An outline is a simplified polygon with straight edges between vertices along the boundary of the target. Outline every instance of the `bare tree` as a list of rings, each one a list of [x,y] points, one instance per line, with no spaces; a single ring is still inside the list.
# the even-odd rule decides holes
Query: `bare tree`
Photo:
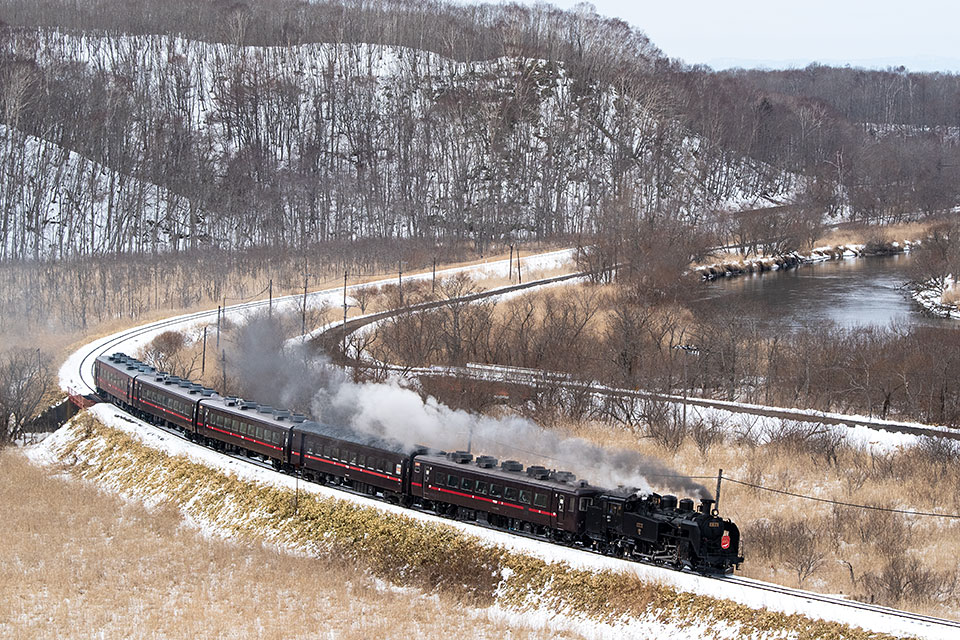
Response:
[[[0,446],[6,445],[20,436],[26,423],[35,415],[52,384],[50,373],[45,358],[39,349],[21,348],[14,348],[0,354]]]

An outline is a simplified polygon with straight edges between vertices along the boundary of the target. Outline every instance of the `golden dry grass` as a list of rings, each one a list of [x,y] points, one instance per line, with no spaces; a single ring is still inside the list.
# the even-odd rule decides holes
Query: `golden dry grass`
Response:
[[[465,605],[494,603],[520,614],[533,608],[558,612],[567,619],[614,623],[637,618],[669,625],[664,632],[693,625],[708,631],[717,623],[753,637],[838,638],[885,640],[890,637],[831,623],[755,609],[714,598],[683,593],[618,572],[573,569],[495,547],[450,528],[310,494],[301,495],[299,511],[293,510],[293,491],[243,481],[182,458],[165,455],[83,414],[74,422],[58,454],[65,471],[111,487],[134,499],[165,500],[166,507],[151,512],[99,495],[86,486],[60,480],[53,490],[42,488],[50,477],[15,465],[0,500],[33,503],[17,509],[15,537],[32,539],[27,555],[9,548],[3,552],[14,558],[15,574],[38,575],[29,592],[17,587],[0,589],[0,603],[18,607],[13,637],[32,637],[42,623],[58,630],[79,628],[76,638],[94,628],[106,630],[102,637],[178,637],[189,635],[207,637],[287,637],[277,620],[295,620],[297,637],[433,637],[463,634],[467,637],[577,637],[556,632],[553,626],[537,631],[508,629],[499,610],[467,609]],[[322,557],[286,559],[261,547],[202,540],[177,523],[174,507],[240,540],[274,540]],[[53,512],[70,500],[77,501],[76,516],[63,523]],[[54,607],[55,618],[39,604],[51,596],[64,598],[64,608]],[[379,588],[364,576],[372,574],[405,588]],[[425,584],[434,595],[422,606],[417,583]],[[136,636],[123,625],[140,615]],[[36,487],[30,491],[8,490],[21,483]],[[64,550],[50,556],[49,542]],[[43,581],[54,580],[52,591]],[[49,557],[59,566],[46,566]]]
[[[942,295],[942,304],[957,306],[960,301],[960,286],[953,284],[948,286],[944,291]]]
[[[957,560],[960,555],[960,520],[913,517],[839,507],[781,495],[726,482],[721,487],[721,514],[737,523],[744,534],[745,576],[826,593],[843,593],[866,601],[881,600],[883,596],[864,582],[865,575],[882,571],[885,563],[899,550],[920,559],[927,569],[948,574],[948,580],[959,578]],[[721,468],[725,476],[776,489],[850,503],[943,513],[960,514],[960,470],[953,465],[943,466],[912,448],[884,456],[873,456],[846,444],[838,449],[836,461],[829,461],[815,450],[783,443],[748,446],[729,439],[714,444],[704,454],[689,437],[676,451],[669,451],[642,433],[604,423],[561,421],[557,428],[565,434],[582,437],[605,446],[634,450],[668,465],[683,475],[714,477]],[[818,532],[814,550],[824,556],[823,564],[801,583],[796,571],[773,558],[758,556],[749,535],[752,526],[765,520],[794,524],[805,523]],[[926,601],[891,603],[917,612],[960,619],[960,590],[947,595],[935,593]],[[703,482],[712,491],[716,482],[707,479]]]
[[[305,558],[274,550],[255,542],[237,542],[205,537],[185,524],[173,506],[151,509],[98,491],[94,486],[74,478],[59,477],[26,461],[17,450],[0,451],[0,499],[4,516],[0,521],[0,535],[6,543],[0,549],[0,636],[17,639],[38,638],[370,638],[431,637],[542,638],[542,630],[524,628],[486,616],[481,610],[465,609],[444,592],[429,595],[415,589],[392,589],[334,557]],[[580,636],[551,633],[560,637]]]
[[[870,241],[879,239],[889,242],[902,242],[919,240],[927,236],[931,228],[943,222],[935,221],[921,221],[881,226],[846,227],[831,231],[818,238],[813,246],[831,246],[855,244],[864,244]]]

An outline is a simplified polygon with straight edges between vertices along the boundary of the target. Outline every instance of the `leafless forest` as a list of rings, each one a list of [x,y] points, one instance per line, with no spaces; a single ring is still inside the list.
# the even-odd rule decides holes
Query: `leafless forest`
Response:
[[[176,310],[247,300],[274,285],[277,294],[333,282],[346,270],[354,277],[482,256],[517,245],[567,244],[588,247],[582,264],[623,285],[605,323],[607,356],[590,364],[627,383],[677,388],[678,366],[669,341],[647,325],[675,315],[682,330],[714,331],[716,344],[730,344],[700,364],[698,388],[731,397],[774,399],[749,386],[789,352],[814,357],[785,338],[759,342],[738,319],[691,321],[683,307],[684,270],[714,247],[731,244],[752,252],[777,253],[810,246],[830,223],[855,220],[872,226],[941,216],[960,200],[960,79],[956,75],[809,67],[804,70],[715,72],[666,58],[641,32],[582,8],[567,13],[546,6],[470,5],[400,0],[296,2],[292,1],[0,0],[0,349],[33,344],[42,335],[54,354],[78,337]],[[795,391],[777,391],[787,401],[956,421],[952,391],[902,375],[899,383],[871,378],[870,391],[824,382],[842,401],[804,377]],[[944,227],[922,261],[924,282],[955,273],[955,232]],[[813,343],[867,341],[849,348],[878,355],[912,349],[913,336],[840,336],[826,332]],[[510,362],[550,365],[494,344]],[[564,317],[573,322],[594,312],[590,305]],[[827,366],[828,371],[850,371],[847,363]],[[466,340],[465,351],[487,347]]]
[[[791,74],[750,72],[717,74],[668,60],[640,33],[590,13],[504,6],[454,7],[443,3],[377,2],[80,2],[0,2],[0,77],[3,105],[3,260],[256,246],[299,247],[311,242],[404,237],[468,240],[480,248],[497,240],[591,234],[614,218],[711,224],[719,207],[774,199],[813,202],[825,213],[880,220],[940,211],[956,203],[960,86],[956,77],[891,71],[854,73],[813,67]]]

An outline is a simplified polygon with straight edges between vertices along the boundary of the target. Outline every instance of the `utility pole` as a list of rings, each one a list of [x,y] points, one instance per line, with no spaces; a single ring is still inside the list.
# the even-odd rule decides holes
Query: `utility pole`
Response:
[[[221,394],[226,395],[226,379],[227,381],[226,365],[225,350],[221,350],[221,363],[222,379]]]
[[[203,343],[202,352],[201,373],[202,377],[205,373],[205,356],[206,352],[207,332],[207,328],[205,325],[203,328]]]
[[[270,317],[272,317],[272,297],[273,299],[272,292],[272,279],[270,279],[269,282],[268,286],[269,294],[269,310],[268,312]]]
[[[346,356],[346,328],[348,307],[347,300],[347,277],[348,273],[345,269],[344,275],[343,298],[343,352]]]
[[[682,423],[683,433],[686,434],[687,420],[688,389],[687,378],[687,360],[686,355],[682,355],[683,369],[683,386],[684,384],[683,393],[682,418]]]
[[[518,244],[516,250],[517,266],[518,284],[522,284],[521,268],[520,255],[520,250]]]
[[[713,511],[713,515],[717,515],[719,512],[719,505],[721,489],[722,473],[722,469],[718,470],[714,507]]]
[[[302,336],[306,334],[305,327],[306,319],[307,297],[308,277],[305,273],[304,279],[303,298],[302,316],[301,335]]]
[[[220,347],[221,322],[222,309],[220,305],[218,305],[217,316],[217,339],[216,346],[218,350]]]
[[[398,285],[400,305],[403,306],[402,278],[402,260],[398,260]]]
[[[510,249],[510,256],[508,264],[509,264],[508,271],[509,282],[512,284],[513,280],[513,258],[514,246],[512,243],[509,245]]]

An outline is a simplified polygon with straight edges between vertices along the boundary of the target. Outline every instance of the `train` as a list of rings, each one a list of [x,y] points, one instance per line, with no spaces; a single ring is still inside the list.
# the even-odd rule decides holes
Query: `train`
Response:
[[[447,452],[422,445],[411,447],[339,425],[323,424],[297,413],[219,393],[198,383],[166,373],[123,353],[99,356],[93,365],[97,395],[144,420],[181,431],[187,439],[219,450],[264,459],[276,469],[314,482],[336,486],[402,506],[417,509],[627,559],[709,574],[731,574],[742,562],[739,530],[731,520],[719,517],[714,500],[703,498],[695,506],[694,499],[595,486],[567,471],[549,469],[462,451]]]

